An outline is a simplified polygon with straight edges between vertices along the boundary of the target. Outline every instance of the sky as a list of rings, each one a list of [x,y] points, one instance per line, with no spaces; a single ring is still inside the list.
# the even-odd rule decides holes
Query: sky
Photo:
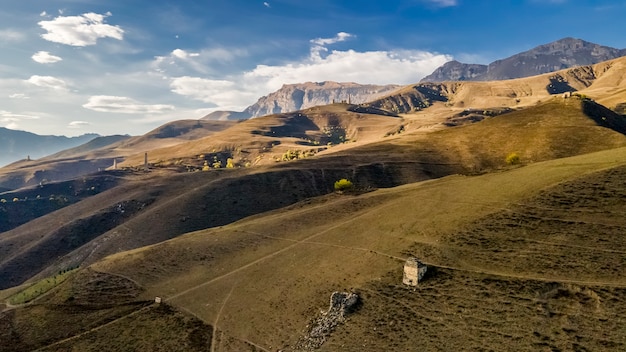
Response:
[[[573,37],[621,49],[626,48],[624,28],[626,1],[556,0],[280,0],[196,0],[174,1],[152,0],[4,0],[0,13],[0,126],[39,134],[75,136],[85,133],[141,135],[169,121],[200,118],[215,110],[241,111],[261,97],[279,89],[283,84],[330,81],[370,84],[414,84],[444,63],[454,59],[468,63],[488,63],[566,37]]]

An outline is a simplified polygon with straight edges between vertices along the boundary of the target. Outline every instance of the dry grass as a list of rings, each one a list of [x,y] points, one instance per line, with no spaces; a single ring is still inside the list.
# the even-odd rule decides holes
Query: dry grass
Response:
[[[76,216],[93,218],[100,210],[131,199],[154,201],[121,224],[75,251],[46,256],[95,264],[41,299],[37,304],[0,313],[1,338],[25,350],[49,345],[49,350],[96,350],[129,346],[139,350],[166,348],[209,348],[197,341],[211,340],[216,351],[291,349],[318,311],[325,309],[332,291],[357,290],[363,295],[363,307],[331,337],[324,350],[404,350],[423,345],[425,350],[494,349],[510,343],[519,350],[554,349],[618,349],[624,347],[625,282],[622,278],[625,244],[620,235],[624,168],[626,157],[626,136],[607,127],[576,99],[558,99],[467,126],[441,129],[446,110],[396,118],[348,113],[339,105],[307,111],[308,116],[275,115],[238,124],[214,135],[214,142],[197,141],[152,153],[155,159],[200,153],[212,148],[236,151],[243,135],[251,135],[248,146],[260,155],[278,132],[281,142],[272,153],[303,145],[305,139],[332,138],[319,128],[341,120],[343,137],[359,140],[321,152],[319,157],[267,167],[176,175],[160,170],[130,179],[123,185],[12,232],[1,241],[27,252],[30,245],[48,248],[37,236],[56,223],[68,224]],[[414,292],[399,286],[402,261],[413,253],[435,269],[434,275]],[[359,186],[395,187],[348,195],[328,194],[334,182],[346,177]],[[178,313],[145,307],[156,295],[181,311],[192,313],[208,326]],[[523,166],[506,167],[505,156],[516,151]],[[401,123],[404,132],[384,137],[389,131],[396,131]],[[169,324],[174,330],[160,333]],[[174,340],[160,344],[160,337]],[[127,333],[136,328],[140,335]]]
[[[450,237],[460,229],[469,229],[490,214],[497,213],[549,186],[591,172],[622,164],[624,148],[575,158],[537,164],[505,172],[474,177],[452,177],[430,182],[377,191],[356,197],[331,197],[320,203],[267,214],[217,229],[197,232],[150,248],[113,256],[97,265],[97,269],[120,273],[133,278],[146,287],[146,296],[162,295],[172,304],[192,311],[206,322],[213,323],[231,339],[250,342],[270,349],[293,344],[309,320],[321,309],[325,308],[330,293],[335,290],[361,289],[366,296],[361,312],[369,322],[383,310],[391,310],[389,298],[373,298],[377,293],[377,283],[395,284],[404,257],[410,252],[418,254],[430,265],[455,268],[441,271],[431,283],[443,295],[445,291],[453,299],[437,303],[443,311],[461,309],[473,302],[470,293],[463,291],[465,285],[474,285],[497,301],[502,299],[527,301],[534,297],[531,293],[516,292],[529,281],[539,290],[550,291],[550,287],[564,287],[572,297],[585,297],[589,284],[568,283],[569,276],[548,276],[534,265],[514,275],[517,265],[504,272],[498,262],[498,251],[481,252],[482,266],[471,262],[474,253],[469,234],[470,244],[457,245]],[[516,306],[510,317],[482,331],[483,337],[474,338],[476,344],[484,338],[493,338],[494,346],[508,335],[521,337],[520,347],[534,346],[532,340],[521,334],[526,321],[512,322],[527,315],[545,323],[547,330],[563,328],[533,311],[534,303]],[[339,335],[330,345],[356,350],[363,340],[375,341],[376,346],[392,346],[386,338],[367,329],[348,323],[346,328],[350,335]],[[449,335],[443,334],[434,324],[430,339],[438,330],[441,337],[429,346],[463,343],[465,334],[458,324],[469,324],[450,312]],[[397,341],[413,332],[412,342],[423,343],[426,335],[407,327]],[[469,310],[474,319],[486,319],[479,315],[490,306],[487,301]],[[410,324],[421,326],[428,321],[419,313],[407,313]],[[598,294],[621,295],[621,289],[601,286],[609,282],[601,282]],[[434,304],[419,301],[406,304],[418,307]],[[508,258],[520,258],[524,263],[529,259],[509,252]],[[504,331],[499,331],[502,324],[519,324]],[[619,300],[616,306],[606,306],[604,311],[622,308]],[[617,336],[606,343],[623,343]],[[407,291],[399,286],[394,293]],[[222,350],[234,350],[223,344]],[[505,302],[501,310],[510,309]],[[550,286],[549,282],[564,282]]]

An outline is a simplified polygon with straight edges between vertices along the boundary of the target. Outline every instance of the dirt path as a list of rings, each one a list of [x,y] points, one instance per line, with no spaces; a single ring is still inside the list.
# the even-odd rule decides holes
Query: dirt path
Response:
[[[253,266],[257,264],[272,258],[297,246],[303,244],[305,244],[311,240],[335,229],[356,221],[363,217],[368,216],[373,212],[378,211],[379,208],[385,206],[389,206],[389,204],[385,204],[373,208],[359,215],[336,224],[320,232],[314,234],[302,240],[298,240],[292,244],[278,250],[228,272],[207,281],[168,297],[164,298],[164,301],[167,302],[200,288],[211,284],[222,279],[230,276]]]
[[[220,308],[220,309],[216,315],[213,325],[213,330],[211,346],[211,352],[215,352],[216,351],[216,347],[218,327],[219,320],[225,307],[229,300],[236,286],[237,285],[233,285],[229,293],[226,297]]]
[[[394,259],[404,262],[406,258],[396,256],[379,251],[367,248],[361,247],[356,247],[340,245],[322,242],[314,241],[302,240],[298,240],[281,237],[273,236],[251,231],[243,230],[238,230],[241,232],[256,235],[260,237],[290,242],[304,244],[308,244],[322,246],[338,248],[359,251],[367,252],[372,253]]]
[[[151,304],[151,305],[143,307],[120,317],[104,324],[95,327],[91,329],[70,337],[62,340],[57,341],[49,345],[40,348],[35,351],[39,351],[71,341],[101,329],[114,324],[124,319],[135,315],[154,307],[155,304]]]

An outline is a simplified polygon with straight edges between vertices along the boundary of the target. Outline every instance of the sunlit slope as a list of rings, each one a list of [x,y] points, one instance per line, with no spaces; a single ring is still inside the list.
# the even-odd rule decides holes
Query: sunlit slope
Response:
[[[173,145],[208,136],[236,124],[237,122],[231,121],[180,120],[165,124],[142,136],[110,136],[97,138],[80,146],[62,151],[36,160],[23,160],[0,168],[0,187],[5,187],[9,189],[16,189],[27,186],[32,186],[42,183],[64,181],[114,167],[115,160],[120,164],[128,155],[133,154],[143,153],[152,149]]]
[[[601,63],[594,65],[594,71],[597,77],[595,81],[587,88],[580,91],[585,94],[596,100],[600,103],[610,108],[614,108],[619,104],[626,104],[626,59],[623,58]]]
[[[474,174],[505,167],[507,154],[517,153],[523,164],[597,151],[626,145],[624,118],[592,102],[575,98],[556,98],[538,106],[488,119],[479,123],[428,133],[403,133],[385,138],[381,141],[344,149],[299,161],[284,162],[269,168],[246,168],[186,174],[157,174],[137,175],[133,183],[117,190],[113,189],[87,202],[82,202],[8,232],[0,241],[0,251],[8,253],[0,262],[1,274],[12,276],[12,284],[18,284],[41,271],[50,272],[79,264],[91,263],[107,255],[160,242],[188,232],[229,223],[254,214],[283,207],[305,199],[330,192],[335,181],[341,178],[350,178],[362,189],[393,186],[456,174]],[[47,260],[31,265],[31,258],[40,257],[45,253]],[[89,230],[87,235],[79,235],[86,227],[101,225],[95,230]],[[59,224],[58,218],[68,219]]]
[[[252,218],[219,228],[196,232],[155,246],[115,255],[95,265],[94,269],[124,275],[146,287],[145,297],[162,296],[167,302],[192,312],[208,323],[216,323],[219,332],[236,339],[252,341],[264,347],[292,345],[311,318],[327,305],[328,297],[335,290],[373,290],[378,279],[395,286],[400,282],[402,261],[410,253],[416,253],[428,264],[465,275],[465,280],[474,281],[485,275],[493,280],[528,280],[539,286],[552,282],[574,285],[593,285],[626,287],[626,281],[618,272],[607,273],[592,282],[582,262],[571,270],[545,271],[531,265],[519,271],[517,265],[499,264],[498,255],[476,257],[470,246],[459,250],[457,232],[471,227],[478,220],[490,214],[500,213],[556,184],[605,169],[625,165],[626,149],[622,148],[575,157],[538,163],[508,171],[472,177],[453,176],[437,180],[376,191],[359,196],[331,196]],[[342,334],[339,342],[356,351],[362,340]],[[355,319],[383,309],[366,301]],[[393,300],[374,300],[371,293],[362,292],[372,303],[394,306]],[[520,247],[508,252],[506,258],[516,258],[528,248]],[[384,336],[370,336],[371,342],[384,347]],[[615,250],[624,250],[623,243],[609,239]],[[347,322],[347,328],[355,334],[367,334]],[[410,315],[414,324],[420,324],[419,316]],[[409,338],[414,342],[421,341],[418,333]],[[600,256],[614,254],[598,252]]]
[[[623,146],[626,141],[626,119],[604,107],[591,101],[574,97],[566,99],[554,97],[547,101],[525,109],[486,119],[478,123],[435,131],[430,133],[404,133],[380,142],[337,152],[319,161],[320,164],[331,163],[338,164],[369,160],[377,160],[381,163],[393,164],[399,160],[412,160],[417,163],[444,166],[470,171],[481,172],[506,165],[505,160],[507,155],[514,153],[518,154],[522,163],[528,163],[581,154]],[[309,159],[306,163],[314,163]]]
[[[240,122],[230,128],[205,138],[160,148],[151,149],[148,156],[151,163],[174,164],[178,161],[198,163],[198,157],[202,154],[200,166],[208,155],[214,155],[221,159],[226,157],[231,158],[240,166],[274,163],[275,158],[279,159],[288,150],[308,151],[315,154],[328,148],[328,143],[336,145],[347,141],[354,142],[381,138],[388,132],[396,130],[401,123],[401,119],[374,113],[350,111],[354,107],[347,104],[333,104],[291,113],[264,116]],[[141,153],[128,158],[123,165],[136,165],[142,163],[145,154]],[[212,163],[213,159],[207,160]]]
[[[622,93],[626,83],[624,77],[626,58],[623,57],[593,65],[575,67],[541,75],[516,79],[497,81],[474,82],[464,81],[457,82],[423,83],[407,86],[373,102],[372,105],[395,112],[404,113],[427,108],[434,102],[445,102],[451,109],[460,108],[519,107],[526,107],[567,92],[578,92],[588,95],[611,108],[618,104],[626,101]]]

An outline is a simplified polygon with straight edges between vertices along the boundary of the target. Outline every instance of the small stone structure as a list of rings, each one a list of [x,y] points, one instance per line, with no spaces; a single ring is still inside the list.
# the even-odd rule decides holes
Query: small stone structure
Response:
[[[340,323],[345,322],[345,316],[357,309],[360,298],[356,293],[338,292],[333,292],[330,298],[330,306],[327,312],[323,312],[319,317],[315,319],[307,326],[308,330],[304,337],[299,340],[296,345],[296,350],[312,351],[322,346],[322,345]]]
[[[419,283],[423,278],[427,271],[427,266],[414,257],[409,257],[406,261],[404,265],[403,276],[403,284],[410,286],[418,286]]]

